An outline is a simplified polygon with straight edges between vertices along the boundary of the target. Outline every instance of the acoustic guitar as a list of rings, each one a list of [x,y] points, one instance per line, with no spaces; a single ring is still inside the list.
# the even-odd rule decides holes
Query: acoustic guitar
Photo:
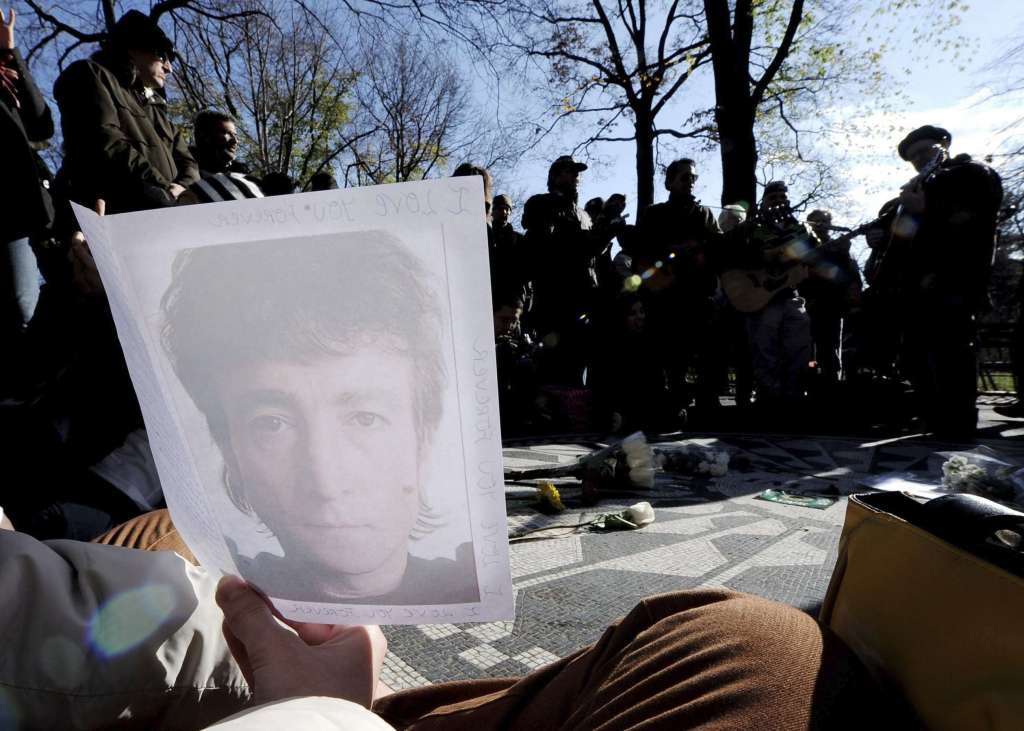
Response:
[[[728,269],[720,275],[720,281],[725,295],[736,310],[743,313],[760,312],[781,290],[794,288],[808,277],[810,260],[819,243],[817,238],[804,224],[795,230],[777,237],[777,243],[770,243],[760,252],[765,265],[757,269]]]
[[[795,288],[809,276],[823,253],[839,252],[845,244],[880,223],[877,219],[852,228],[830,226],[831,229],[845,231],[843,235],[823,243],[804,226],[802,231],[796,231],[781,243],[764,251],[763,255],[767,263],[763,269],[739,269],[727,270],[719,276],[725,295],[736,310],[745,313],[757,312],[769,303],[780,290]]]

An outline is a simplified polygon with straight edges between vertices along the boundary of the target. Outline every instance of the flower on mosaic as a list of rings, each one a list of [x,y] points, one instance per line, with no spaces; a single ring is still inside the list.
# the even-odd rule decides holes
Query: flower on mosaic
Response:
[[[565,507],[561,499],[560,493],[552,482],[544,482],[537,486],[538,497],[541,503],[558,512],[564,511]]]
[[[730,458],[728,451],[692,444],[685,444],[680,446],[661,448],[656,455],[656,461],[664,471],[686,475],[720,477],[728,473]]]
[[[660,466],[655,457],[654,452],[642,432],[637,432],[628,436],[620,443],[625,459],[629,481],[634,485],[646,488],[653,488],[656,471]]]
[[[650,489],[654,487],[655,477],[655,468],[651,467],[637,467],[630,469],[629,474],[630,482],[637,486]]]
[[[626,509],[623,514],[625,518],[639,527],[642,527],[654,522],[655,516],[652,506],[649,502],[644,501],[635,504]]]
[[[942,464],[942,484],[949,491],[979,495],[987,498],[1006,501],[1014,501],[1016,490],[1014,479],[1015,468],[1009,464],[999,467],[993,466],[989,469],[973,461],[970,453],[954,454]]]
[[[650,458],[651,451],[643,432],[635,432],[622,440],[621,447],[628,457],[645,457]]]

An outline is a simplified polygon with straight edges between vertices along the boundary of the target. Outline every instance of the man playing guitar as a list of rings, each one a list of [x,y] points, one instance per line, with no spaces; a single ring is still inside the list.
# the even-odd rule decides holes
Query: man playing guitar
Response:
[[[781,416],[780,402],[797,402],[802,397],[812,355],[810,324],[803,299],[796,293],[795,284],[807,276],[807,257],[818,243],[814,234],[794,217],[790,205],[786,183],[774,180],[766,185],[762,202],[755,218],[732,232],[737,264],[745,268],[731,271],[737,294],[746,279],[750,290],[756,294],[764,294],[764,304],[758,301],[759,309],[742,306],[723,274],[723,286],[736,308],[747,313],[747,331],[757,392],[757,404],[760,409],[771,408],[775,417]],[[767,276],[756,274],[758,268]]]
[[[977,419],[976,396],[975,315],[987,305],[987,290],[1002,192],[1001,178],[990,168],[962,154],[952,158],[948,152],[951,136],[947,130],[929,125],[911,131],[898,145],[899,156],[913,165],[918,174],[904,187],[899,198],[899,209],[890,230],[890,241],[881,264],[882,274],[888,260],[898,253],[899,309],[903,316],[903,360],[928,427],[939,434],[958,436],[974,434]]]
[[[710,412],[719,406],[718,390],[725,380],[724,366],[714,339],[716,311],[712,300],[718,284],[715,260],[721,233],[714,214],[693,196],[693,187],[698,178],[696,162],[684,157],[671,163],[665,171],[665,187],[670,193],[668,202],[651,205],[641,213],[635,238],[628,253],[633,257],[633,271],[641,278],[651,331],[662,349],[661,355],[666,367],[673,409],[686,408],[694,395],[699,411]],[[690,364],[697,368],[696,394],[691,395],[685,379]]]

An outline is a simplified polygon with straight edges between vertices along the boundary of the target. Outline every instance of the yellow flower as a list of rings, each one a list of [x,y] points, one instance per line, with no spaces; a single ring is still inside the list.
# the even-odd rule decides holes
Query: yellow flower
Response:
[[[545,503],[558,512],[564,511],[565,507],[562,501],[558,490],[552,482],[544,482],[537,486],[538,497],[541,502]]]

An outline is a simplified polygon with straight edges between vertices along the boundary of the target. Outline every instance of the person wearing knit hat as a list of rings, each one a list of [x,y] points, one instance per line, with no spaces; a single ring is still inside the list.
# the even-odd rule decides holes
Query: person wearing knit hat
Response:
[[[102,198],[106,213],[125,212],[174,205],[181,194],[200,176],[183,134],[170,121],[162,92],[176,57],[172,43],[154,19],[136,10],[129,10],[118,20],[94,56],[72,63],[56,80],[53,93],[60,109],[65,151],[64,174],[70,182],[72,199],[91,208]]]
[[[96,54],[70,64],[55,81],[54,96],[60,111],[64,156],[59,178],[67,198],[97,212],[111,214],[167,207],[196,199],[187,189],[199,179],[199,170],[183,132],[170,119],[163,90],[174,60],[173,45],[152,17],[130,10],[116,23]],[[91,252],[67,204],[60,206],[56,236],[69,242],[75,277],[71,285],[83,296],[71,314],[78,345],[71,382],[84,385],[76,391],[74,411],[68,418],[69,447],[87,464],[99,462],[112,453],[113,464],[125,464],[117,450],[132,449],[128,436],[143,433],[144,424]],[[102,475],[120,502],[128,501],[137,477],[119,470],[120,478],[111,471]]]

